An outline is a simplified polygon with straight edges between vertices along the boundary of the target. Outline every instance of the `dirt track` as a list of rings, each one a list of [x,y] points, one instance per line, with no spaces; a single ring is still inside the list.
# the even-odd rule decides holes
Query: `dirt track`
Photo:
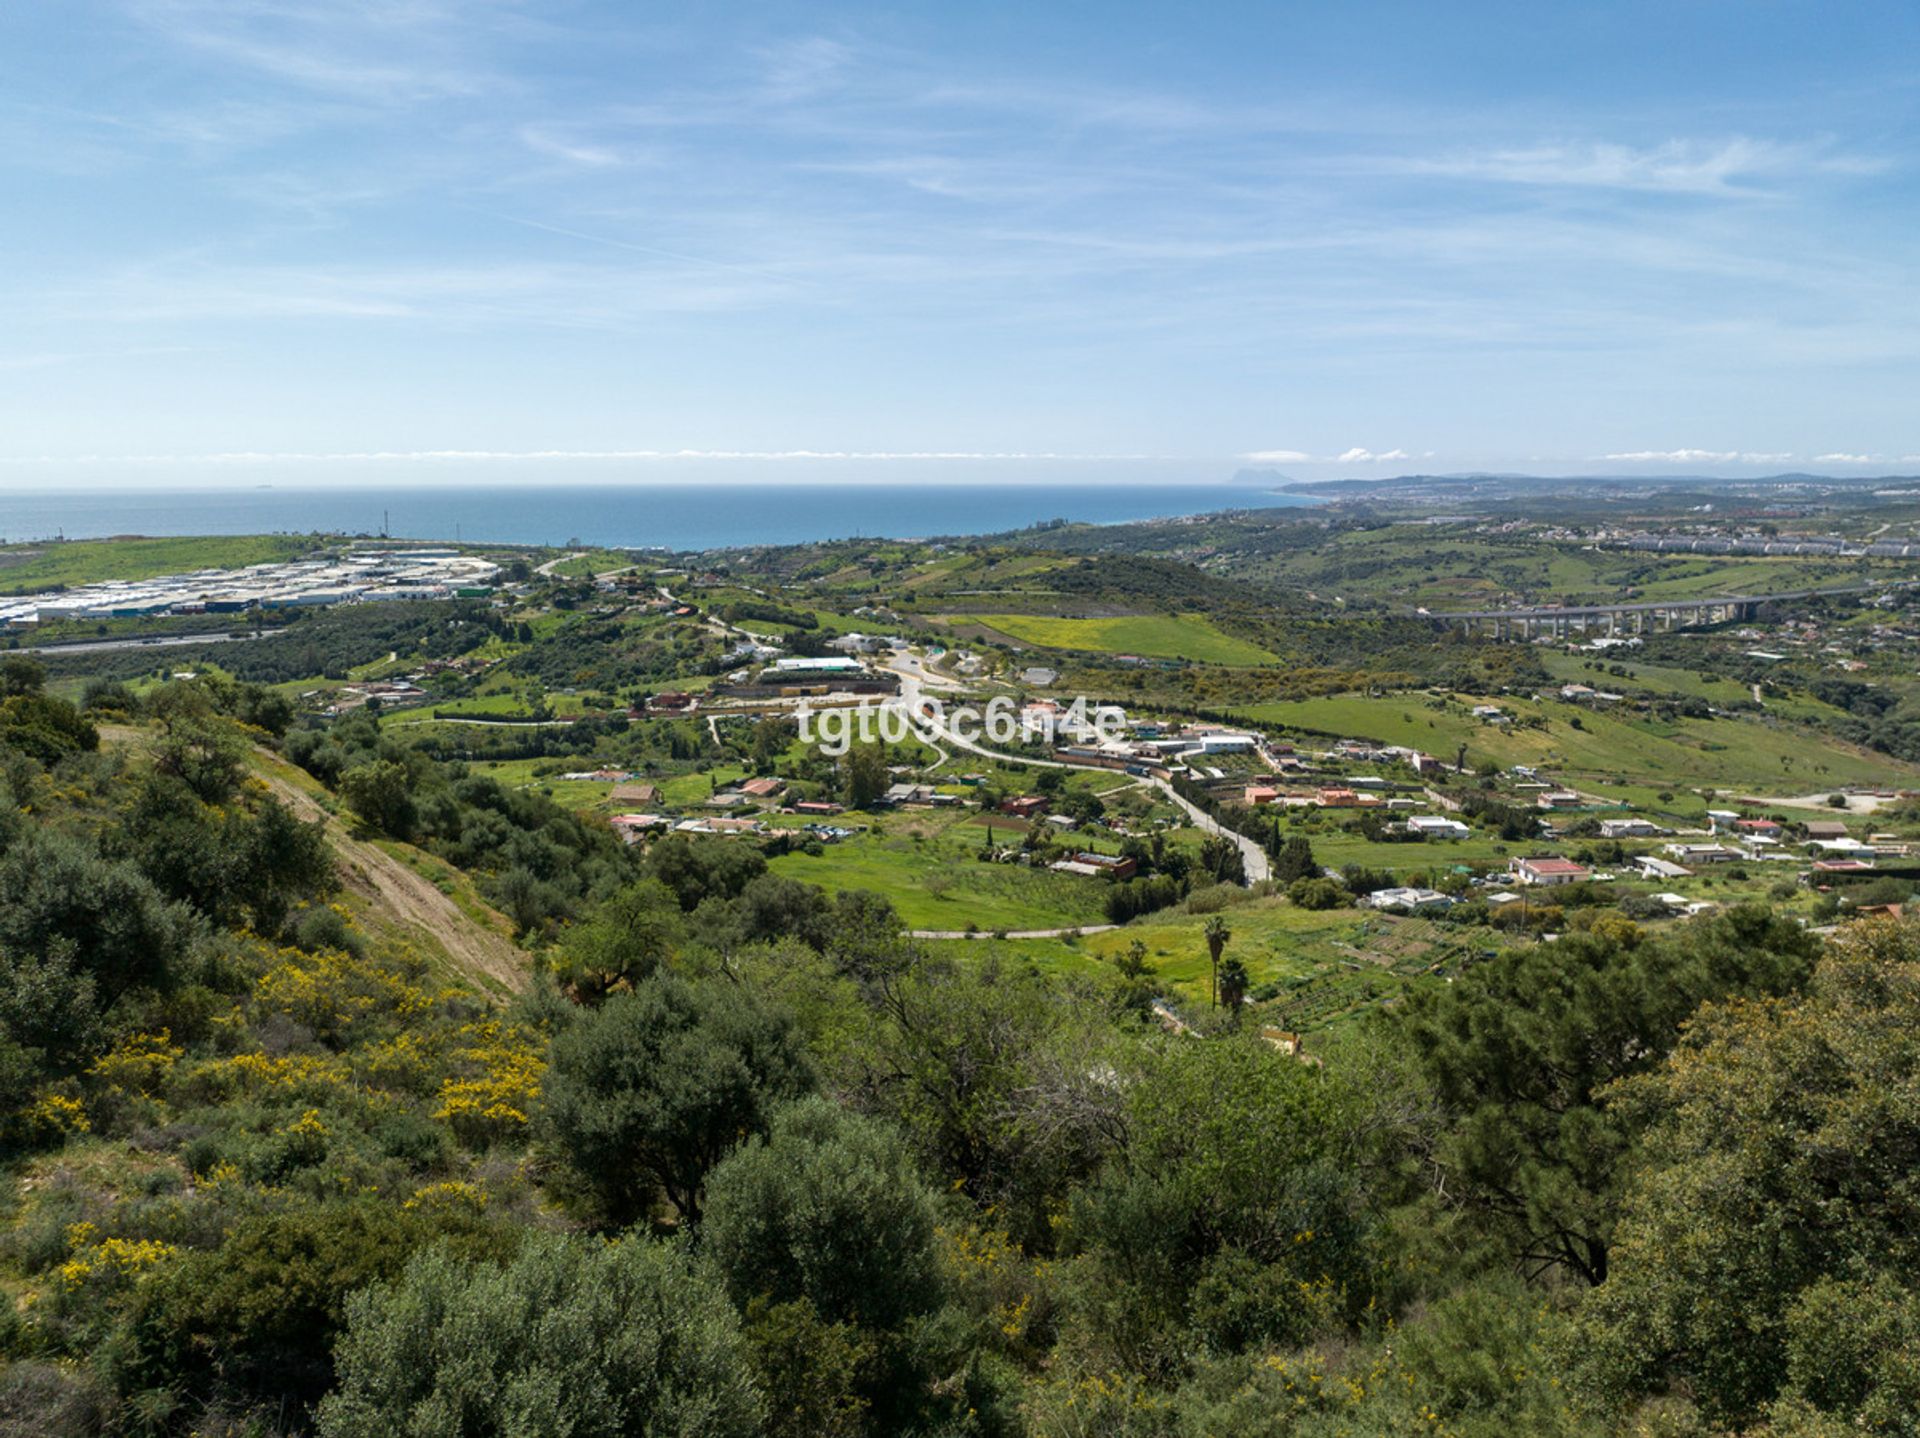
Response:
[[[272,771],[286,762],[262,750],[265,762],[256,768],[270,788],[304,820],[321,819],[338,859],[343,885],[370,901],[378,915],[408,939],[426,949],[443,951],[452,967],[487,993],[519,992],[527,982],[528,958],[500,928],[485,927],[427,879],[375,844],[353,836],[307,792]],[[506,921],[494,914],[503,929]]]
[[[526,987],[529,957],[510,940],[505,918],[488,909],[491,926],[465,911],[431,881],[372,842],[357,838],[288,773],[287,761],[267,749],[255,747],[251,769],[300,819],[321,821],[336,857],[343,886],[369,903],[371,921],[429,954],[443,954],[449,966],[481,991],[496,996],[517,992]],[[136,744],[148,738],[146,731],[128,725],[102,725],[101,738],[107,743]]]

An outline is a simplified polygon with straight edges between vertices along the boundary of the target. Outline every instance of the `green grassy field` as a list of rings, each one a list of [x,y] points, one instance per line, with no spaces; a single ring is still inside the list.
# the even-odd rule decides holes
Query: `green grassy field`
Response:
[[[1667,725],[1636,715],[1561,703],[1499,696],[1491,698],[1519,718],[1539,716],[1548,724],[1544,729],[1484,724],[1466,712],[1473,699],[1436,708],[1425,697],[1413,695],[1370,696],[1350,694],[1246,707],[1239,713],[1259,723],[1306,728],[1409,746],[1450,758],[1461,742],[1467,745],[1469,760],[1490,759],[1504,767],[1520,764],[1544,768],[1560,779],[1628,802],[1648,790],[1697,788],[1785,795],[1845,784],[1908,784],[1920,772],[1913,766],[1830,740],[1803,726],[1728,718],[1684,719]]]
[[[1538,656],[1543,666],[1557,681],[1583,683],[1602,689],[1643,689],[1662,694],[1698,698],[1719,704],[1737,703],[1752,698],[1748,687],[1736,681],[1715,676],[1705,676],[1686,668],[1645,663],[1617,656],[1617,651],[1598,661],[1580,655],[1542,649]],[[1614,666],[1628,671],[1624,677],[1606,672]]]
[[[1225,952],[1245,964],[1256,991],[1269,997],[1253,1006],[1257,1021],[1310,1030],[1333,1026],[1401,993],[1409,983],[1438,981],[1426,976],[1429,968],[1452,965],[1500,941],[1484,930],[1456,931],[1430,921],[1353,910],[1306,911],[1277,898],[1247,901],[1223,911],[1231,936]],[[944,942],[932,946],[957,958],[985,958],[996,952],[1004,959],[1030,963],[1046,973],[1092,977],[1111,972],[1114,959],[1136,940],[1145,944],[1162,986],[1179,1008],[1194,1010],[1207,1003],[1210,969],[1203,931],[1208,917],[1170,909],[1118,930],[1066,939]]]
[[[1340,868],[1353,863],[1370,869],[1390,871],[1404,880],[1407,875],[1421,873],[1433,876],[1460,865],[1483,869],[1503,869],[1515,855],[1560,853],[1567,845],[1535,841],[1503,842],[1495,835],[1477,830],[1470,839],[1396,843],[1368,841],[1363,835],[1300,828],[1283,830],[1290,836],[1298,834],[1310,840],[1316,858],[1323,864]]]
[[[1591,661],[1576,655],[1545,651],[1540,656],[1545,668],[1558,680],[1583,683],[1620,692],[1643,691],[1686,698],[1697,698],[1722,706],[1752,702],[1751,688],[1734,680],[1705,675],[1677,665],[1665,665],[1608,657],[1601,668],[1586,668]],[[1764,698],[1763,705],[1768,714],[1816,724],[1844,716],[1842,711],[1802,691]],[[1605,672],[1614,667],[1626,670],[1624,676]]]
[[[945,556],[922,566],[903,583],[906,589],[926,592],[949,584],[957,589],[987,589],[1013,586],[1043,574],[1069,566],[1073,561],[1061,556],[1043,553],[1002,551],[986,554],[962,554]]]
[[[527,711],[525,698],[519,692],[509,691],[476,695],[469,697],[442,701],[390,715],[385,722],[396,725],[433,723],[437,713],[451,717],[486,715],[506,715],[529,719],[535,717]]]
[[[1889,578],[1906,577],[1910,565],[1876,565],[1866,574],[1858,562],[1786,557],[1672,560],[1653,577],[1637,586],[1642,596],[1649,599],[1709,597],[1726,594],[1761,594],[1801,588],[1836,586],[1861,582],[1879,575]]]
[[[1251,643],[1223,633],[1201,615],[1141,615],[1091,618],[1071,618],[1010,614],[978,614],[965,617],[1015,638],[1041,647],[1105,653],[1131,653],[1149,657],[1182,658],[1202,663],[1230,665],[1262,665],[1276,662],[1273,655]]]
[[[200,536],[78,541],[0,547],[0,592],[17,593],[113,580],[134,580],[211,568],[232,568],[292,558],[312,550],[314,541],[303,537],[264,535],[256,536]]]
[[[601,574],[635,567],[635,560],[631,555],[619,550],[593,549],[556,563],[551,571],[555,575],[571,578],[589,578]]]
[[[909,928],[936,930],[1050,928],[1104,923],[1105,880],[977,859],[985,833],[964,814],[930,813],[896,815],[859,836],[828,847],[817,857],[795,852],[772,860],[772,871],[834,892],[865,888],[891,900]],[[850,822],[871,822],[861,815]]]

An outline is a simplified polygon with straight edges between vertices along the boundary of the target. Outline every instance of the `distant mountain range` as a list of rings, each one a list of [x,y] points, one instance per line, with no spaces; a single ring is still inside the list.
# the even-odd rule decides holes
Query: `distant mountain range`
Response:
[[[1890,484],[1920,484],[1920,475],[1840,476],[1795,472],[1756,477],[1733,477],[1697,474],[1545,476],[1514,473],[1409,474],[1391,477],[1303,481],[1274,470],[1242,469],[1234,475],[1234,484],[1266,485],[1285,493],[1333,498],[1371,496],[1452,495],[1481,497],[1520,497],[1547,489],[1564,495],[1570,486],[1585,492],[1645,492],[1652,489],[1710,489],[1736,493],[1760,490],[1816,487],[1825,491],[1873,490]]]

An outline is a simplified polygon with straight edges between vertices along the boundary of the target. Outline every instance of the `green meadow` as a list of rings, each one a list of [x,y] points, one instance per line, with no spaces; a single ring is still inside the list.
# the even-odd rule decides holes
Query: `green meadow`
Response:
[[[1104,653],[1130,653],[1150,657],[1185,659],[1202,663],[1248,666],[1274,663],[1276,657],[1254,644],[1225,634],[1202,615],[1137,615],[1079,618],[1016,614],[978,614],[965,617],[1029,644],[1047,648]]]
[[[1246,966],[1259,1002],[1254,1012],[1260,1021],[1305,1030],[1329,1027],[1400,994],[1409,983],[1427,981],[1428,970],[1457,964],[1497,942],[1485,929],[1464,933],[1431,921],[1355,910],[1307,911],[1276,897],[1243,901],[1222,911],[1231,935],[1225,952]],[[1192,1010],[1207,1003],[1211,970],[1203,931],[1209,916],[1180,909],[1164,911],[1116,930],[1059,939],[931,942],[936,951],[1030,963],[1045,972],[1094,978],[1113,972],[1114,960],[1136,941],[1146,945],[1148,960],[1176,1007]]]
[[[117,580],[137,580],[210,568],[233,568],[294,558],[315,548],[313,539],[295,536],[257,535],[249,536],[194,536],[78,541],[0,547],[0,592],[16,593]]]
[[[1438,705],[1425,695],[1401,694],[1378,697],[1350,694],[1249,706],[1236,712],[1259,724],[1301,728],[1418,748],[1450,760],[1460,744],[1466,744],[1470,763],[1488,758],[1504,767],[1520,764],[1547,769],[1559,780],[1628,801],[1635,790],[1693,788],[1786,795],[1837,785],[1908,783],[1920,772],[1915,766],[1850,746],[1797,724],[1720,717],[1662,722],[1642,715],[1558,702],[1495,696],[1482,701],[1465,696]],[[1518,719],[1543,718],[1546,728],[1485,723],[1467,712],[1475,702],[1497,703]]]
[[[1103,923],[1107,880],[1006,863],[989,863],[977,858],[988,831],[964,814],[929,813],[897,816],[866,829],[857,836],[826,847],[819,856],[793,852],[770,861],[771,871],[836,892],[861,888],[886,896],[910,928],[953,931],[1051,928]],[[996,836],[1002,848],[1018,840],[1018,834],[1009,831]],[[864,815],[849,822],[869,822]]]

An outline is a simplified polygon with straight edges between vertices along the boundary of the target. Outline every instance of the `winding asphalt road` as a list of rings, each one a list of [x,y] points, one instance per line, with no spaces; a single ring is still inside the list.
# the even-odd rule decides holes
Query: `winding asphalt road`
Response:
[[[1054,759],[1036,759],[1002,753],[956,734],[949,726],[921,707],[922,682],[920,662],[913,657],[896,652],[886,667],[901,680],[901,693],[885,705],[903,711],[911,724],[930,742],[944,743],[1001,762],[1020,763],[1043,768],[1070,769],[1108,773],[1114,772],[1107,766]],[[1203,832],[1229,839],[1241,850],[1248,885],[1269,879],[1271,872],[1268,856],[1263,847],[1253,840],[1223,826],[1178,793],[1168,781],[1147,775],[1144,781],[1155,786]]]

